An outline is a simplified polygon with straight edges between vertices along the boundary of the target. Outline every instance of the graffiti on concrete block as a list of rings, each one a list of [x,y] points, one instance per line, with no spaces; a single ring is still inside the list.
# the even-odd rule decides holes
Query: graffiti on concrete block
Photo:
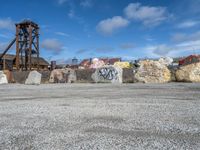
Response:
[[[106,66],[101,68],[97,68],[94,73],[93,73],[91,77],[94,81],[94,82],[99,83],[122,83],[122,72],[123,72],[122,68],[116,67],[109,65],[111,66]]]
[[[104,80],[113,80],[117,78],[118,74],[117,70],[113,68],[102,68],[100,69],[99,70],[99,75],[101,78],[102,76]]]

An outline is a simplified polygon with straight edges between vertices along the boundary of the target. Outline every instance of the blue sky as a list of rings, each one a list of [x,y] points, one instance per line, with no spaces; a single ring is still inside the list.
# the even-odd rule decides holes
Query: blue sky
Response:
[[[174,57],[200,53],[200,0],[126,0],[19,0],[15,1],[11,0],[1,0],[0,11],[0,49],[3,49],[15,35],[15,29],[14,24],[28,18],[39,24],[40,28],[40,48],[41,56],[45,57],[48,60],[56,60],[62,62],[74,57],[80,59],[94,57],[121,57],[126,60],[148,57],[153,58],[163,56],[169,56]]]

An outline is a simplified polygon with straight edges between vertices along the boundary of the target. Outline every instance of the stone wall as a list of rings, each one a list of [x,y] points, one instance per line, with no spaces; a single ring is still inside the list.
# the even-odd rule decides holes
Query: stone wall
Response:
[[[30,72],[28,71],[14,71],[12,72],[11,73],[13,78],[12,81],[13,79],[12,84],[13,82],[16,83],[25,84],[26,79],[27,79]],[[40,71],[38,72],[42,74],[41,83],[49,83],[50,71]],[[8,82],[11,83],[11,81]]]
[[[131,69],[125,68],[123,70],[122,80],[123,78],[123,83],[135,83],[136,81],[135,77],[134,76],[134,69],[130,68]]]
[[[101,82],[109,83],[113,83],[113,78],[117,79],[117,83],[134,83],[139,82],[137,78],[136,78],[139,72],[140,74],[140,78],[142,77],[149,81],[151,78],[151,83],[155,83],[176,82],[200,82],[199,78],[200,78],[199,72],[200,68],[200,63],[197,63],[189,65],[179,68],[173,68],[168,67],[169,71],[164,67],[164,71],[162,67],[161,68],[161,69],[155,65],[154,66],[154,62],[147,62],[152,65],[146,65],[146,67],[143,65],[140,66],[141,72],[137,69],[129,68],[124,68],[120,70],[122,71],[116,72],[111,72],[114,70],[109,71],[109,69],[114,68],[116,67],[112,66],[107,67],[108,70],[105,70],[106,66],[98,69],[81,69],[73,70],[74,73],[72,77],[68,76],[66,79],[66,82],[59,82],[62,83],[70,83],[72,82],[68,82],[69,78],[73,78],[75,74],[76,81],[73,82],[76,83],[103,83]],[[7,71],[4,71],[4,73],[7,77],[8,83],[16,83],[25,84],[25,82],[29,74],[29,71],[18,72],[16,71],[11,72]],[[43,84],[47,84],[51,82],[49,82],[50,76],[52,72],[48,71],[40,71],[38,72],[42,74],[41,83]],[[167,80],[165,80],[166,76],[165,76],[164,72],[167,72]],[[94,76],[98,77],[95,80]],[[108,78],[108,80],[106,79],[101,79],[104,78]],[[101,71],[102,75],[99,74]],[[144,71],[144,75],[142,74]],[[118,77],[120,77],[120,81],[119,79]],[[58,82],[54,82],[52,83],[56,83]],[[108,74],[103,74],[106,73]],[[113,77],[112,79],[110,78]],[[149,82],[144,82],[147,83]]]
[[[76,83],[95,83],[95,82],[92,78],[92,76],[95,72],[96,69],[77,69],[76,71],[75,69],[76,79]],[[11,72],[7,72],[5,73],[7,76],[9,84],[10,83],[14,83],[25,84],[26,79],[27,79],[30,72],[28,71],[15,71]],[[135,81],[133,71],[133,69],[131,69],[125,68],[127,69],[123,69],[122,74],[122,82],[125,83],[133,83]],[[42,74],[41,82],[42,84],[46,84],[50,82],[49,81],[51,73],[50,71],[40,71],[38,72]],[[67,83],[67,82],[68,81],[64,82]]]
[[[92,75],[95,71],[95,69],[78,69],[77,71],[76,69],[77,82],[80,83],[94,83],[94,80],[92,79]]]

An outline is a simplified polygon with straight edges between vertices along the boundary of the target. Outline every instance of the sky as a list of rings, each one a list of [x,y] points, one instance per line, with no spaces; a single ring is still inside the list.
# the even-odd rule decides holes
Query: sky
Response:
[[[79,59],[99,57],[120,57],[124,60],[132,60],[140,58],[155,58],[168,56],[173,57],[186,56],[192,54],[200,54],[200,0],[19,0],[15,1],[11,0],[0,0],[0,50],[1,52],[15,36],[15,24],[25,19],[29,19],[40,25],[40,55],[49,61],[55,60],[62,63],[67,61],[74,57]],[[10,53],[14,53],[14,50],[10,50]]]

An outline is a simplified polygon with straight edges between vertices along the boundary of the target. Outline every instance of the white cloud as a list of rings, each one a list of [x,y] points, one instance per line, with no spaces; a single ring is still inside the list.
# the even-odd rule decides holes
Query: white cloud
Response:
[[[77,51],[76,50],[76,54],[82,54],[87,52],[89,50],[85,49],[81,49]]]
[[[124,50],[127,50],[135,48],[135,44],[131,43],[124,43],[119,46],[119,47]]]
[[[177,44],[176,43],[176,47],[179,49],[188,50],[200,49],[200,40],[195,40],[197,41],[187,41]]]
[[[200,38],[200,31],[198,31],[196,32],[191,34],[177,33],[173,35],[171,39],[172,39],[172,41],[176,42],[191,41],[199,40]]]
[[[167,55],[171,49],[169,49],[171,48],[164,44],[156,46],[155,47],[153,50],[154,53],[158,55],[163,56]]]
[[[75,17],[75,13],[74,9],[71,8],[68,13],[68,16],[71,18],[75,18],[76,16]]]
[[[93,6],[92,0],[82,0],[80,3],[81,6],[85,8],[88,8]]]
[[[13,25],[15,25],[14,21],[13,21],[9,18],[5,19],[0,19],[0,29],[4,29],[13,30],[15,26]]]
[[[8,43],[3,43],[5,42],[1,43],[0,44],[0,52],[3,52],[8,45]]]
[[[115,50],[113,47],[109,46],[103,46],[105,47],[100,47],[96,48],[96,52],[101,53],[109,53]]]
[[[55,34],[66,37],[69,37],[70,35],[63,32],[55,32]]]
[[[154,26],[159,24],[165,20],[169,17],[169,15],[166,8],[164,7],[157,7],[147,6],[143,6],[139,3],[130,3],[124,10],[124,12],[128,19],[134,20],[135,21],[139,21],[143,22],[144,25],[149,26]]]
[[[61,42],[56,39],[46,39],[42,42],[41,46],[45,49],[51,51],[55,53],[59,53],[62,49],[63,51],[63,44]]]
[[[185,41],[174,44],[167,45],[165,44],[156,45],[148,46],[144,48],[143,47],[143,52],[144,51],[148,54],[155,57],[162,56],[168,56],[173,57],[182,56],[183,52],[187,52],[192,54],[195,50],[200,50],[200,40],[196,40],[194,41]]]
[[[196,26],[200,23],[199,21],[189,20],[191,21],[186,21],[179,24],[178,23],[178,28],[190,28]]]
[[[97,30],[101,33],[105,35],[110,35],[117,30],[125,27],[128,26],[129,22],[127,19],[123,18],[120,16],[113,16],[115,17],[104,20],[100,21],[98,25],[97,26]]]
[[[2,38],[4,38],[8,39],[10,37],[6,34],[0,34],[1,39]]]
[[[181,33],[177,33],[173,35],[172,34],[171,40],[175,42],[179,42],[185,40],[186,36],[186,34]]]
[[[58,4],[61,5],[68,1],[69,0],[58,0]]]

